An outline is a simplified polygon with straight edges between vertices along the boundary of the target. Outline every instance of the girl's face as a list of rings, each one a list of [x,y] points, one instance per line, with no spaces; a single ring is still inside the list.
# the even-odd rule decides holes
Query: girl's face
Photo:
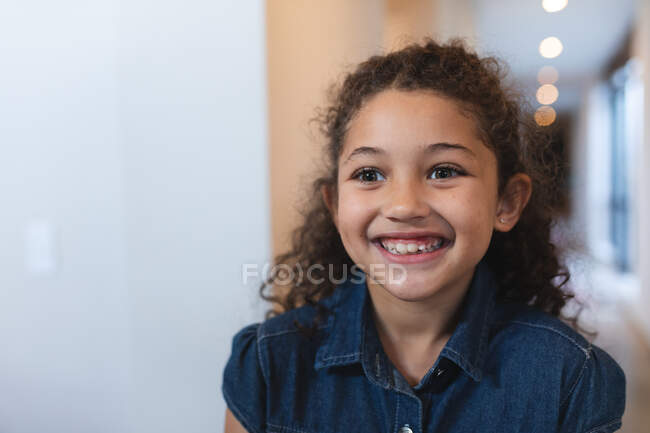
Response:
[[[500,207],[497,190],[497,161],[492,151],[480,140],[475,121],[462,112],[457,102],[430,92],[387,90],[372,97],[350,122],[339,161],[338,198],[325,197],[345,248],[352,260],[367,273],[369,286],[382,287],[392,295],[405,301],[423,300],[442,291],[464,290],[468,287],[475,267],[487,251],[494,228],[505,230],[505,226],[498,220]],[[391,282],[389,269],[401,265],[406,273],[395,273]],[[415,249],[423,253],[411,254]]]

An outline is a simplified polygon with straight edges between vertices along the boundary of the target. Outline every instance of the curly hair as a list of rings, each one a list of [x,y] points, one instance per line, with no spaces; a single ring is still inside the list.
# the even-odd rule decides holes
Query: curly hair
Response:
[[[532,180],[532,194],[515,227],[507,232],[494,232],[485,259],[495,274],[498,285],[497,298],[524,303],[567,321],[577,330],[577,314],[571,318],[562,316],[562,309],[574,295],[566,287],[571,274],[562,263],[559,248],[551,241],[551,230],[555,222],[554,207],[560,202],[559,175],[562,162],[551,149],[551,136],[548,130],[536,124],[521,94],[505,85],[506,67],[494,57],[480,57],[466,46],[462,40],[454,39],[442,45],[427,37],[421,44],[411,44],[397,51],[370,57],[345,76],[342,84],[330,88],[330,104],[314,119],[326,139],[321,174],[311,183],[306,200],[298,210],[303,221],[292,233],[290,250],[276,257],[274,263],[313,269],[312,276],[323,282],[303,281],[295,282],[285,294],[266,295],[263,290],[278,280],[278,273],[274,272],[261,284],[259,296],[280,306],[285,312],[306,304],[318,308],[311,327],[293,322],[306,335],[313,335],[327,310],[318,301],[332,294],[336,286],[326,273],[341,275],[354,264],[345,249],[321,193],[322,186],[336,192],[339,159],[348,125],[352,118],[371,97],[387,89],[406,91],[430,91],[451,98],[470,113],[478,125],[483,141],[497,156],[498,190],[500,196],[509,178],[517,172],[526,173]],[[265,314],[268,318],[281,312],[271,309]]]

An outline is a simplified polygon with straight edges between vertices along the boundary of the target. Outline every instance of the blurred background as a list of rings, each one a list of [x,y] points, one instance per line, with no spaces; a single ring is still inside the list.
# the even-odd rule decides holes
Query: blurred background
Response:
[[[261,320],[267,306],[257,296],[260,279],[243,280],[243,264],[261,266],[288,247],[288,234],[298,220],[295,205],[318,158],[320,138],[308,122],[323,103],[327,87],[360,60],[429,35],[441,40],[461,36],[480,53],[499,56],[510,65],[510,80],[527,96],[539,122],[554,132],[556,149],[566,161],[564,202],[558,210],[557,243],[565,245],[577,296],[588,304],[582,324],[600,333],[594,342],[609,351],[627,373],[628,397],[622,432],[650,432],[650,108],[650,83],[650,2],[643,0],[381,0],[155,1],[139,0],[57,1],[2,2],[0,22],[0,432],[209,432],[223,429],[225,405],[219,389],[233,334],[246,324]]]

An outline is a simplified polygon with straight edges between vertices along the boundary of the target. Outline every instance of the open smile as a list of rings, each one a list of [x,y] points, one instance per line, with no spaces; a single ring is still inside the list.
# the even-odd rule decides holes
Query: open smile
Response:
[[[402,241],[386,239],[377,239],[372,242],[378,249],[382,255],[392,262],[402,264],[420,263],[434,260],[446,252],[453,241],[442,238],[434,238],[424,241],[406,240]]]

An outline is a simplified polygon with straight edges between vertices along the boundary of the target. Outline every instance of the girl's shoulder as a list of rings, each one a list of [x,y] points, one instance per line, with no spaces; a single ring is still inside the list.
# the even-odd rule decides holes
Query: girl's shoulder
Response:
[[[296,324],[306,327],[310,327],[317,312],[315,306],[305,305],[260,321],[246,325],[239,329],[232,338],[231,349],[231,358],[235,355],[243,356],[245,352],[259,352],[263,349],[272,348],[285,352],[288,344],[294,341],[304,346],[304,336]],[[320,331],[330,326],[330,320],[326,317],[316,328]],[[327,300],[321,302],[325,305],[331,302]],[[259,358],[263,354],[256,353]]]
[[[263,321],[249,324],[238,330],[232,338],[230,355],[223,370],[222,381],[222,393],[227,404],[233,414],[250,433],[261,433],[265,431],[264,424],[268,402],[282,386],[284,375],[295,373],[303,370],[298,364],[314,357],[319,347],[319,338],[309,339],[301,335],[295,324],[296,320],[303,325],[310,326],[317,309],[306,305],[267,319]],[[329,326],[327,322],[318,326],[319,331]]]
[[[505,303],[496,306],[490,341],[490,352],[493,365],[498,364],[501,371],[508,370],[518,372],[513,376],[522,381],[521,385],[533,389],[552,389],[558,392],[556,401],[559,405],[559,418],[567,427],[563,431],[585,431],[597,427],[604,428],[596,431],[613,431],[619,426],[625,405],[626,378],[623,370],[617,361],[603,348],[591,342],[561,319],[527,305]]]
[[[598,358],[615,373],[622,372],[619,365],[610,354],[597,345],[589,341],[580,333],[563,320],[557,317],[531,306],[514,303],[500,303],[495,307],[493,320],[490,329],[490,340],[493,347],[506,346],[510,349],[519,348],[516,352],[533,353],[546,362],[554,360],[558,362],[574,362],[583,364],[591,358]]]
[[[532,306],[514,302],[500,302],[495,306],[492,330],[492,334],[505,333],[523,336],[532,335],[546,339],[554,340],[559,345],[586,355],[590,348],[591,344],[585,337],[559,318]]]

